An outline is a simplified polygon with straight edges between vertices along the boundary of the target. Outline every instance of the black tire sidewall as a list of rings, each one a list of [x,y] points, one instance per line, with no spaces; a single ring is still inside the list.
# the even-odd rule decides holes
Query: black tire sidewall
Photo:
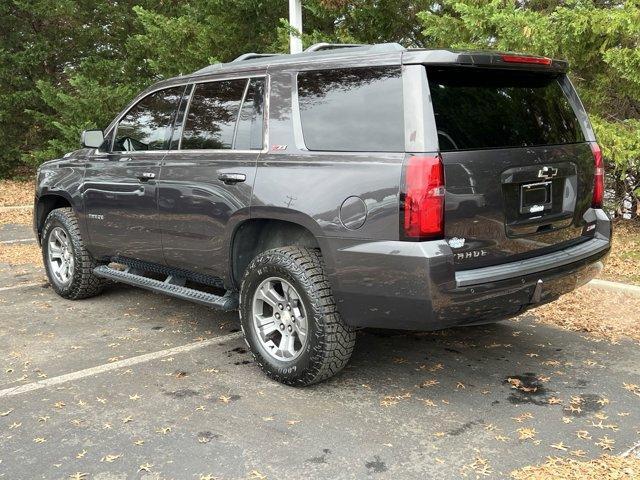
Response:
[[[61,210],[54,210],[49,215],[45,221],[42,237],[42,249],[43,261],[48,278],[52,287],[60,296],[67,297],[72,295],[79,287],[81,280],[78,274],[78,269],[82,267],[82,245],[79,237],[66,215]],[[50,269],[48,258],[49,238],[52,232],[55,227],[61,227],[67,234],[71,240],[74,264],[73,271],[70,282],[65,285],[59,283]]]
[[[321,345],[319,338],[323,335],[321,318],[322,314],[318,304],[313,301],[304,285],[308,280],[301,269],[291,267],[294,263],[286,257],[275,253],[267,252],[268,259],[261,256],[254,261],[247,271],[243,280],[240,298],[240,304],[241,322],[246,340],[256,360],[260,365],[272,378],[288,385],[307,384],[309,373],[318,368],[318,356]],[[252,314],[253,299],[257,288],[268,277],[279,277],[291,283],[301,297],[307,319],[307,340],[304,350],[293,360],[285,362],[275,359],[267,352],[259,339],[255,329]]]

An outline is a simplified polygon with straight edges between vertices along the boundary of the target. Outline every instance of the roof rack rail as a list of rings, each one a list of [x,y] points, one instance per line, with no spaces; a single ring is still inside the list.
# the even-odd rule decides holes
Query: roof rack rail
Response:
[[[328,50],[344,48],[350,48],[367,46],[364,44],[340,44],[332,43],[323,42],[317,43],[312,45],[303,51],[306,52],[312,52],[324,50]]]
[[[246,61],[255,60],[250,66],[270,64],[269,58],[274,58],[274,63],[285,63],[290,57],[292,61],[303,60],[301,61],[321,59],[314,52],[324,51],[325,55],[321,55],[321,57],[332,54],[341,54],[338,50],[345,49],[355,49],[352,53],[358,54],[361,53],[371,54],[378,53],[382,54],[387,53],[403,51],[406,49],[397,43],[363,44],[342,44],[318,43],[311,46],[301,53],[291,55],[283,53],[246,53],[227,63],[219,63],[210,65],[193,72],[193,75],[200,75],[209,73],[213,73],[226,68],[241,66]]]
[[[234,62],[238,62],[259,58],[277,56],[281,54],[273,53],[268,53],[262,54],[256,53],[250,52],[252,53],[246,53],[239,56],[233,60],[231,61]]]

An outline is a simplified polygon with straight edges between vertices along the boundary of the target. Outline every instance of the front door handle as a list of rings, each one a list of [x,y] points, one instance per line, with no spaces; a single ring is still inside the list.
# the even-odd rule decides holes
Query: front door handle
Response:
[[[223,173],[218,175],[218,179],[227,185],[231,185],[242,182],[246,181],[246,175],[238,173]]]
[[[145,182],[149,180],[154,179],[156,176],[156,174],[152,172],[144,172],[136,177],[136,178],[142,182]]]

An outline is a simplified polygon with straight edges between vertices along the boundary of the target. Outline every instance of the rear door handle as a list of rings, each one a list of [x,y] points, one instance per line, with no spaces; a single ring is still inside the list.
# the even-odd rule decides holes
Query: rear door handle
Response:
[[[224,183],[230,185],[246,181],[246,175],[238,173],[223,173],[218,175],[218,179]]]
[[[137,176],[137,179],[141,181],[141,182],[145,182],[149,180],[154,179],[156,176],[156,174],[152,172],[144,172]]]

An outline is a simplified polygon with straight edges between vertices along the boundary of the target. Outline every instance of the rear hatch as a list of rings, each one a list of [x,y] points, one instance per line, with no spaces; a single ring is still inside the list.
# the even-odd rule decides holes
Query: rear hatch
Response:
[[[586,226],[582,216],[591,206],[594,175],[594,156],[591,143],[587,142],[575,112],[581,105],[572,105],[570,98],[571,87],[564,73],[455,66],[426,66],[445,177],[445,237],[452,248],[457,270],[475,268],[519,260],[555,251],[589,239],[593,234]]]

